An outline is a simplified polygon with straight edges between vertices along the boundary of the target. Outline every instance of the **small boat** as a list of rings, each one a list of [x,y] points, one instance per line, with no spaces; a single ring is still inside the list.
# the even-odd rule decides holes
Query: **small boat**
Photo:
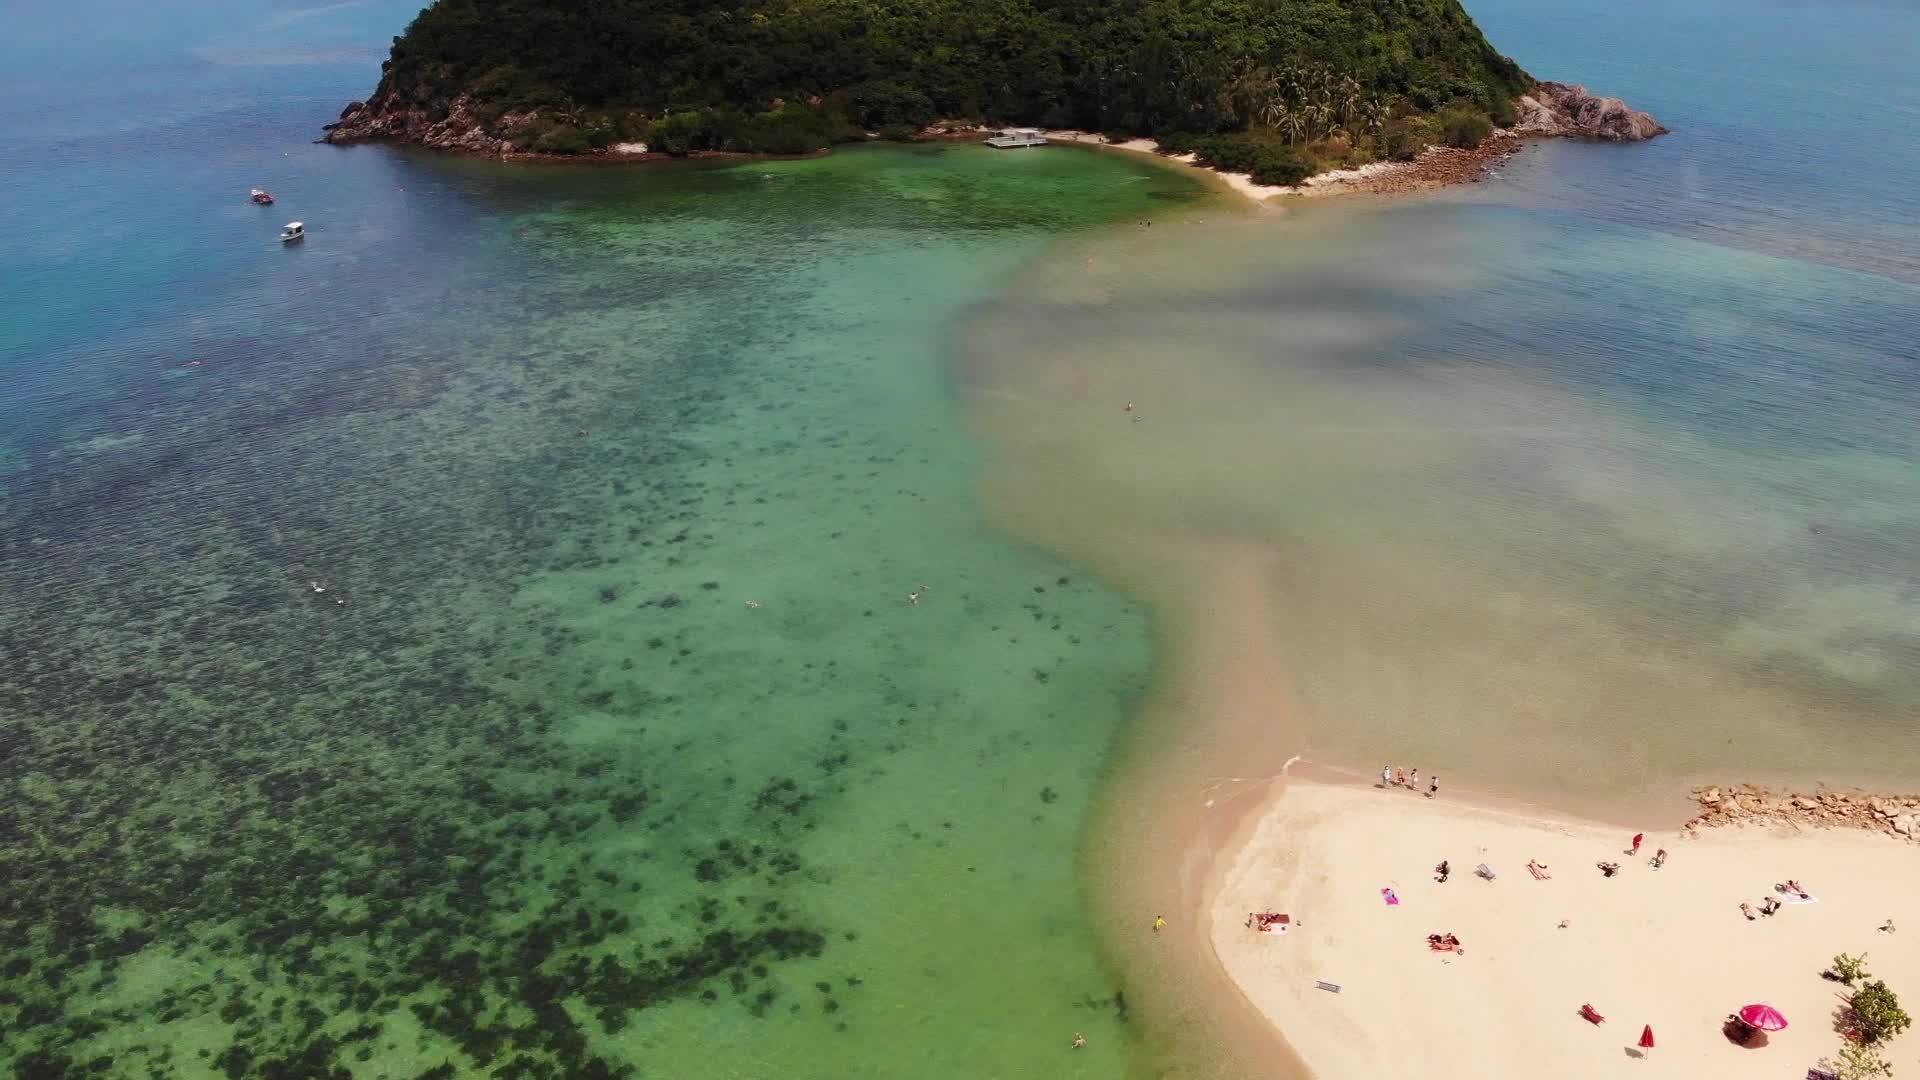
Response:
[[[1038,128],[1010,128],[1001,130],[984,141],[990,147],[1004,149],[1047,145],[1048,141]]]
[[[292,242],[304,239],[305,234],[303,222],[293,221],[284,226],[278,238],[283,242]]]
[[[265,190],[254,188],[250,190],[250,198],[253,203],[257,205],[271,205],[275,202],[273,196]]]

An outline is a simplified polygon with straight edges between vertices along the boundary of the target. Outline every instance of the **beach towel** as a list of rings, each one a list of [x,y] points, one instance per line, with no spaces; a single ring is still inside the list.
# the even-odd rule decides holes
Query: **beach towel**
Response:
[[[1806,895],[1788,894],[1784,902],[1791,905],[1800,904],[1813,904],[1819,902],[1819,898],[1810,894]]]
[[[1324,981],[1316,981],[1316,987],[1321,990],[1333,993],[1340,993],[1342,988],[1340,984]]]
[[[1380,891],[1384,901],[1389,906],[1398,906],[1401,902],[1392,888],[1382,888]]]

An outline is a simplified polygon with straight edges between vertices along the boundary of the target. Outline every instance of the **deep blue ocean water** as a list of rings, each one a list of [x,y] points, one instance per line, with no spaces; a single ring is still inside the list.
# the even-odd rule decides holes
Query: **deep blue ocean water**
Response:
[[[1144,615],[1064,562],[1002,538],[973,511],[974,450],[948,405],[944,344],[967,319],[1023,329],[1019,347],[1166,340],[1165,356],[1254,343],[1278,357],[1332,311],[1383,331],[1322,361],[1356,424],[1455,410],[1492,430],[1453,473],[1274,477],[1266,505],[1207,485],[1272,446],[1188,440],[1142,476],[1178,476],[1179,514],[1337,550],[1289,598],[1317,615],[1293,651],[1325,679],[1304,694],[1328,715],[1365,714],[1323,743],[1368,759],[1384,741],[1446,766],[1484,737],[1515,776],[1549,763],[1597,783],[1694,772],[1722,722],[1701,687],[1772,725],[1740,764],[1763,772],[1810,760],[1841,775],[1911,768],[1920,707],[1920,84],[1906,69],[1920,11],[1894,3],[1629,3],[1606,14],[1495,0],[1470,5],[1492,40],[1538,76],[1581,82],[1655,112],[1676,134],[1642,146],[1531,148],[1494,181],[1327,236],[1345,265],[1282,266],[1286,225],[1126,249],[1120,307],[992,298],[1061,239],[1195,196],[1177,176],[1111,157],[882,150],[761,166],[624,170],[505,165],[311,141],[345,101],[368,93],[409,0],[278,6],[220,0],[183,9],[91,0],[11,11],[0,48],[0,677],[0,866],[28,894],[70,896],[0,922],[9,1060],[106,1057],[166,1075],[242,1075],[309,1056],[370,1076],[635,1065],[650,1075],[1121,1075],[1149,1046],[1077,893],[1075,860],[1104,761],[1151,671]],[[1554,680],[1601,652],[1573,623],[1622,656],[1672,650],[1678,675],[1615,728],[1570,705],[1488,721],[1500,672],[1532,699],[1593,699],[1596,683]],[[1353,536],[1393,539],[1459,594],[1388,594]],[[1488,618],[1469,598],[1565,584],[1567,621]],[[1421,701],[1393,698],[1374,675],[1397,648]],[[1427,637],[1396,638],[1410,596],[1436,612]],[[1029,1049],[1084,1028],[1089,1052],[1036,1059]],[[1572,438],[1500,435],[1544,416]],[[1260,398],[1232,368],[1221,408]],[[273,238],[294,217],[312,231],[295,249]]]

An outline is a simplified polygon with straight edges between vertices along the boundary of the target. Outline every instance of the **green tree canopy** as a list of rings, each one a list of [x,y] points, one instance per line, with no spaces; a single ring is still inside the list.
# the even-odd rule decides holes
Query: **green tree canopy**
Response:
[[[1311,104],[1331,115],[1353,113],[1356,101],[1398,101],[1423,111],[1463,100],[1491,112],[1532,84],[1524,71],[1492,48],[1457,0],[861,0],[435,0],[395,42],[376,97],[391,105],[439,109],[463,94],[501,110],[535,107],[665,112],[725,108],[752,114],[823,97],[858,123],[876,127],[949,116],[1145,133],[1235,131],[1247,126],[1246,88],[1288,71],[1332,71],[1342,79],[1340,100]]]

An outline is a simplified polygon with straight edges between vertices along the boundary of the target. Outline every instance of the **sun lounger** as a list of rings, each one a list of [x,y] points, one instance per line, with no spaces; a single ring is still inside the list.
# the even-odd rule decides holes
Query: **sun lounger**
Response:
[[[1580,1010],[1580,1014],[1583,1018],[1596,1025],[1604,1024],[1606,1018],[1598,1012],[1591,1004],[1583,1004]]]
[[[1490,882],[1495,880],[1496,874],[1494,870],[1486,863],[1477,864],[1475,871],[1477,875]]]
[[[1806,1080],[1840,1080],[1836,1074],[1817,1068],[1809,1068],[1806,1074]]]
[[[1341,984],[1324,981],[1316,981],[1316,987],[1321,990],[1337,994],[1341,992]]]
[[[1546,867],[1536,862],[1529,862],[1528,868],[1533,877],[1539,880],[1550,880],[1551,876]]]

